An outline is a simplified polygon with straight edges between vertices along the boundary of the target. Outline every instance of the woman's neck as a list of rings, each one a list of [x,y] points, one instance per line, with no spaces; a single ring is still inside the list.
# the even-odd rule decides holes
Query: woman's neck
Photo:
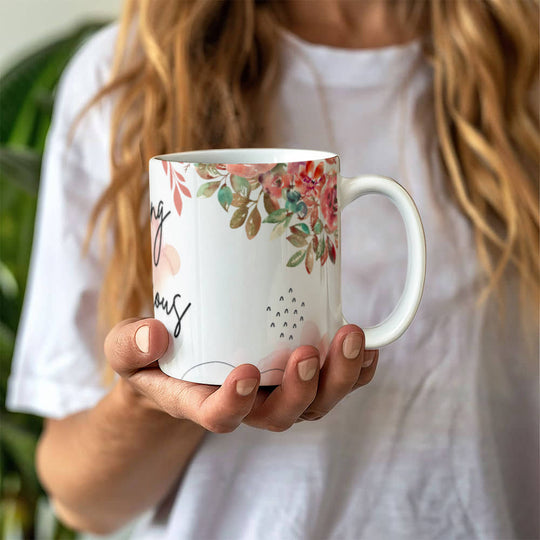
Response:
[[[309,42],[344,48],[376,48],[405,43],[411,40],[414,36],[400,25],[396,15],[394,5],[387,0],[289,0],[285,2],[279,2],[284,15],[284,24],[290,31]]]

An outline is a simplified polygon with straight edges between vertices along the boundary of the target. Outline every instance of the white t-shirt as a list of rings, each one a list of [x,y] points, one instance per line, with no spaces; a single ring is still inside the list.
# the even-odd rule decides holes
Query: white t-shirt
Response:
[[[343,176],[372,172],[397,178],[414,197],[423,219],[427,238],[428,266],[424,298],[414,324],[398,342],[382,350],[376,377],[368,386],[353,392],[321,421],[300,423],[280,434],[242,426],[230,434],[208,434],[172,495],[138,523],[134,538],[267,540],[326,539],[538,538],[538,378],[535,345],[527,348],[520,336],[516,302],[508,303],[505,326],[500,326],[492,304],[477,305],[480,276],[470,225],[451,201],[437,153],[431,101],[431,71],[417,43],[374,50],[345,50],[306,43],[285,31],[282,50],[283,76],[272,106],[269,126],[275,146],[336,150],[340,154]],[[88,258],[81,259],[80,250],[91,208],[109,181],[109,126],[112,101],[103,101],[85,117],[71,147],[67,145],[67,132],[76,113],[107,79],[117,29],[113,25],[92,38],[73,59],[61,82],[46,152],[29,285],[9,384],[8,407],[57,419],[92,406],[107,392],[102,386],[95,334],[96,303],[103,272],[95,244]],[[375,196],[356,201],[343,212],[342,228],[343,304],[346,318],[363,326],[379,322],[394,307],[403,285],[406,263],[406,241],[398,213],[384,198]]]

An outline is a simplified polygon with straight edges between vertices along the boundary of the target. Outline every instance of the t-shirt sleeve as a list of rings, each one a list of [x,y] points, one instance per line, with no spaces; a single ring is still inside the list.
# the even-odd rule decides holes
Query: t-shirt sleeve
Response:
[[[106,81],[110,71],[116,28],[112,25],[96,34],[77,53],[63,74],[59,87],[44,156],[29,276],[10,377],[8,383],[7,408],[57,419],[91,407],[108,391],[103,383],[102,344],[98,343],[96,322],[98,299],[104,272],[99,243],[93,239],[87,255],[83,256],[82,249],[92,207],[109,182],[109,132],[111,104],[106,99],[93,107],[79,124],[71,141],[69,137],[73,121],[86,103]]]

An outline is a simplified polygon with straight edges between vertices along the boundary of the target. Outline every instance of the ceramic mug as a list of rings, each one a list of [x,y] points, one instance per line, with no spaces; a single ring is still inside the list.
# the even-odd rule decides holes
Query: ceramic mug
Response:
[[[347,178],[340,176],[338,155],[329,152],[289,149],[228,149],[188,152],[156,156],[149,163],[154,301],[155,317],[163,322],[173,337],[166,353],[159,361],[161,369],[170,376],[192,382],[220,385],[234,367],[244,363],[255,364],[261,372],[261,385],[279,385],[289,355],[298,346],[308,344],[319,347],[322,360],[335,333],[345,323],[341,310],[340,233],[341,210],[351,201],[365,194],[382,194],[393,202],[401,214],[407,234],[408,260],[406,283],[401,298],[391,315],[379,325],[365,329],[366,348],[378,348],[396,340],[410,325],[420,303],[425,275],[425,241],[421,221],[413,200],[399,184],[388,178],[370,175]]]

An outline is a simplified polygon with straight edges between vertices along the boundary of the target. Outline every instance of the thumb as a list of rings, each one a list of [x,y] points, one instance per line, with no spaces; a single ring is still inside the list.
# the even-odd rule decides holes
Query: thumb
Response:
[[[157,360],[166,352],[169,342],[169,333],[161,321],[151,318],[143,319],[129,319],[121,322],[114,326],[105,339],[104,347],[105,355],[113,370],[123,377],[127,376],[136,371],[147,366]]]

